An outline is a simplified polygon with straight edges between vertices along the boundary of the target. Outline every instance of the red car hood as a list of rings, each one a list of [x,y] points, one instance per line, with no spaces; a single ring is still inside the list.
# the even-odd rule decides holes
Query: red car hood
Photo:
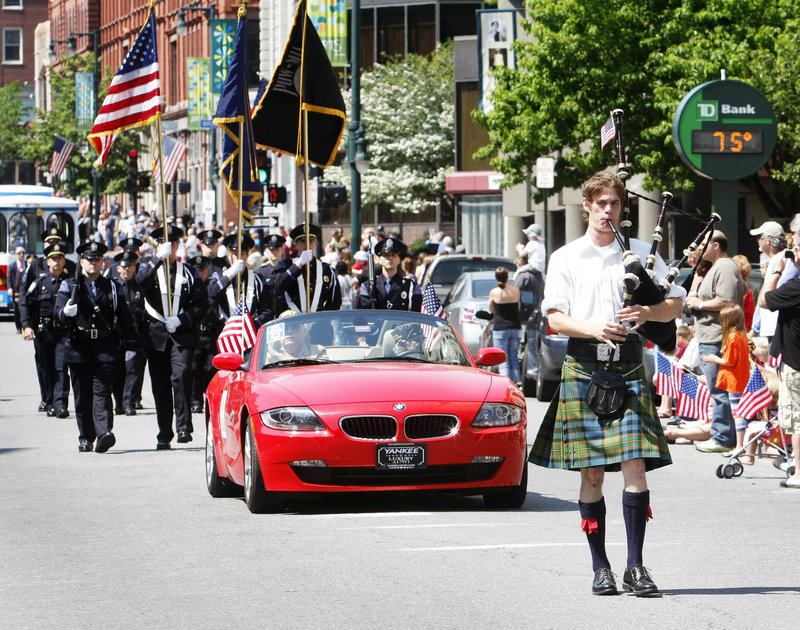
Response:
[[[258,396],[261,392],[257,384],[262,383],[267,386],[263,392],[273,405],[282,397],[281,404],[304,404],[312,406],[333,403],[394,401],[401,391],[405,401],[448,400],[467,402],[483,402],[496,375],[473,368],[456,366],[412,363],[404,364],[372,363],[360,363],[301,367],[278,370],[268,370],[254,375],[254,394]],[[285,399],[274,388],[282,389],[286,394]]]

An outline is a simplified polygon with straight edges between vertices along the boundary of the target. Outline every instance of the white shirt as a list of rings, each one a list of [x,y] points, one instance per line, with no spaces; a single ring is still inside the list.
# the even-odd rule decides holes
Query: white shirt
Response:
[[[534,239],[528,241],[524,248],[524,252],[528,255],[528,263],[535,269],[543,273],[544,273],[546,264],[546,249],[543,242]]]
[[[561,311],[579,321],[599,323],[613,321],[622,304],[624,268],[622,262],[622,249],[616,241],[605,247],[597,247],[586,233],[581,237],[555,251],[550,257],[542,305],[543,313],[553,309]],[[651,245],[637,239],[631,239],[631,250],[644,260],[649,253]],[[665,278],[669,269],[658,255],[654,267],[656,279]],[[686,294],[683,288],[672,283],[666,297],[684,299]]]
[[[770,337],[775,335],[777,327],[778,315],[778,311],[771,311],[766,308],[756,307],[760,309],[759,318],[759,336]],[[797,268],[790,263],[785,265],[777,286],[781,286],[797,275]],[[771,257],[769,261],[764,279],[768,278],[774,272],[777,261],[785,257],[785,251],[781,251]]]

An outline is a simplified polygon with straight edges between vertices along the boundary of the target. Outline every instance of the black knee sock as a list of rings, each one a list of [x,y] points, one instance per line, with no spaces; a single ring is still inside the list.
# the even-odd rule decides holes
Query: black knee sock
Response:
[[[627,568],[643,564],[642,555],[646,526],[649,514],[649,491],[639,492],[639,493],[623,491],[622,502],[623,516],[626,528],[628,553],[627,562]]]
[[[582,518],[582,529],[586,534],[592,558],[593,572],[600,568],[610,568],[610,564],[606,554],[605,545],[605,523],[606,507],[603,497],[600,500],[592,503],[588,503],[578,502],[579,506],[580,514]]]

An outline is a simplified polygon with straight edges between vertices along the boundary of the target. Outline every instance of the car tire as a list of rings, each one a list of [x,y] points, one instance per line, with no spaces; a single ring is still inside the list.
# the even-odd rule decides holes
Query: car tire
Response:
[[[536,396],[539,401],[549,403],[553,398],[560,383],[557,381],[544,380],[543,375],[544,371],[541,361],[541,352],[540,350],[539,358],[537,379],[536,388]]]
[[[268,492],[265,488],[252,426],[249,421],[245,435],[243,459],[244,459],[244,496],[246,505],[251,513],[269,513],[277,511],[281,508],[281,502],[274,493]]]
[[[522,391],[526,397],[536,397],[537,385],[536,381],[527,377],[528,367],[528,360],[527,353],[525,353],[521,365]]]
[[[520,481],[518,485],[510,487],[500,492],[483,494],[483,500],[487,507],[494,509],[518,509],[523,505],[527,497],[528,466],[527,461],[525,461]]]
[[[215,498],[228,497],[236,494],[235,484],[220,476],[218,470],[214,445],[213,431],[209,423],[206,423],[206,434],[205,454],[206,462],[206,476],[207,488],[210,495]]]

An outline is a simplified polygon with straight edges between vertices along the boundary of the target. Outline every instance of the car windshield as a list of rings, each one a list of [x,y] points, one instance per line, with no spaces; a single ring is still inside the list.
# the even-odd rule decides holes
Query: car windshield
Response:
[[[467,272],[484,271],[495,271],[498,266],[502,266],[513,270],[515,266],[513,262],[509,263],[503,261],[479,259],[444,259],[439,261],[431,272],[430,281],[435,284],[450,285],[454,284],[458,277],[462,274]]]
[[[466,351],[446,320],[413,312],[382,310],[346,310],[296,315],[276,320],[262,326],[258,364],[262,370],[280,367],[333,363],[398,361],[402,362],[439,363],[469,366],[471,362]]]

